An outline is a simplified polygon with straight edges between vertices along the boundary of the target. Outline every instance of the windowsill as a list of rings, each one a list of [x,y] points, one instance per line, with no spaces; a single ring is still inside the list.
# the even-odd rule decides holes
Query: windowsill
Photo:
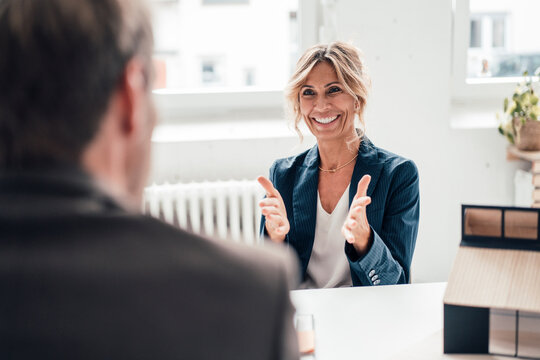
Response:
[[[207,89],[190,90],[170,89],[162,89],[153,91],[155,101],[163,120],[167,122],[174,122],[181,119],[189,119],[195,117],[211,117],[227,115],[227,113],[251,112],[255,111],[264,114],[270,109],[273,111],[278,108],[281,113],[284,105],[284,99],[283,91],[271,89],[254,88],[246,89],[248,88],[225,91],[221,88],[209,88]],[[272,112],[273,116],[276,112]]]
[[[466,84],[472,85],[485,84],[516,84],[523,81],[523,75],[518,77],[490,77],[468,78],[466,80]],[[538,82],[540,78],[536,76],[532,76],[532,82]]]

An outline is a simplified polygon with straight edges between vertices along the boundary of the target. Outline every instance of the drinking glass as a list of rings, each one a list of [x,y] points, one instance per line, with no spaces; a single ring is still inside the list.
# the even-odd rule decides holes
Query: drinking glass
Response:
[[[314,359],[315,347],[314,315],[312,314],[297,314],[295,317],[295,323],[298,339],[299,348],[302,360],[306,359]]]

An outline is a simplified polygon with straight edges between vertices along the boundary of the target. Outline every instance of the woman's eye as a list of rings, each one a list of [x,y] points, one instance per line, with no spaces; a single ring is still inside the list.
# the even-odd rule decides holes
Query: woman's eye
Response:
[[[329,95],[330,94],[341,92],[341,89],[339,87],[335,86],[333,87],[331,87],[328,91]]]
[[[305,89],[302,93],[303,96],[309,96],[314,95],[314,94],[313,90],[309,89]]]

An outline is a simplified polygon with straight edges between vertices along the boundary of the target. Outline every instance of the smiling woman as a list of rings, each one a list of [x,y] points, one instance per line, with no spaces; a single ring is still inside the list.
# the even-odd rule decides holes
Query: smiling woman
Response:
[[[289,158],[277,160],[270,169],[270,180],[260,176],[259,181],[268,195],[259,203],[262,211],[261,233],[276,242],[287,243],[295,249],[301,261],[303,280],[301,287],[310,288],[409,283],[411,262],[418,228],[419,208],[418,172],[413,162],[373,145],[364,134],[363,112],[367,98],[369,80],[358,50],[353,46],[339,41],[328,45],[317,45],[307,50],[298,62],[296,70],[289,82],[286,93],[297,131],[299,122],[303,120],[317,140],[317,145],[305,152]],[[360,130],[355,127],[355,118],[362,124]]]

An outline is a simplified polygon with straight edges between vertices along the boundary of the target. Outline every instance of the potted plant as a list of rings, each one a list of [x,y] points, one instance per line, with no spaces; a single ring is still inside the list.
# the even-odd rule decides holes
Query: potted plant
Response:
[[[505,97],[503,107],[503,113],[502,117],[497,114],[500,124],[498,130],[503,135],[520,150],[532,151],[536,151],[540,150],[540,121],[539,116],[540,114],[539,99],[533,87],[533,80],[526,70],[523,74],[523,79],[517,86],[513,94],[511,99]],[[536,77],[540,72],[540,67],[535,72]]]

